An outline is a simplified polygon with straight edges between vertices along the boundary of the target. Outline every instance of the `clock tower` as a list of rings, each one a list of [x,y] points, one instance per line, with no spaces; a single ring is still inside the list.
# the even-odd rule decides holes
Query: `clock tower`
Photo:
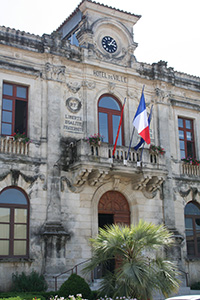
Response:
[[[124,66],[130,66],[131,63],[135,61],[134,52],[137,46],[134,40],[133,27],[139,19],[140,16],[119,10],[111,7],[87,0],[83,0],[77,8],[71,15],[58,29],[64,39],[73,39],[80,46],[88,50],[88,56],[90,60],[99,60]],[[101,5],[101,11],[99,8]]]

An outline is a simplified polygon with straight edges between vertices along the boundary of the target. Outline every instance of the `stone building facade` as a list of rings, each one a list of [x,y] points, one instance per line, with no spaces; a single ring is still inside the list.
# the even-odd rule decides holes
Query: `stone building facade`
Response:
[[[175,71],[162,61],[151,65],[137,61],[134,54],[137,44],[134,40],[133,27],[141,17],[88,0],[83,0],[71,15],[52,34],[39,36],[0,26],[0,107],[1,111],[0,182],[0,290],[8,290],[11,285],[12,273],[24,271],[28,273],[34,270],[45,275],[51,291],[55,288],[55,276],[91,258],[91,249],[89,239],[97,235],[99,227],[106,223],[136,223],[141,219],[158,224],[164,223],[174,234],[176,244],[168,255],[177,262],[182,276],[182,286],[189,285],[198,280],[200,273],[200,221],[200,168],[198,164],[200,157],[200,78]],[[165,153],[153,152],[148,144],[136,151],[133,147],[139,142],[139,136],[135,130],[128,161],[126,159],[133,130],[132,121],[139,103],[143,86],[148,114],[153,104],[152,120],[150,126],[151,144],[164,148]],[[116,152],[113,159],[112,150],[125,97],[124,115]],[[99,133],[104,136],[101,144],[89,145],[87,137]],[[66,278],[67,274],[57,278],[57,288]],[[193,163],[181,160],[188,157],[193,158]]]

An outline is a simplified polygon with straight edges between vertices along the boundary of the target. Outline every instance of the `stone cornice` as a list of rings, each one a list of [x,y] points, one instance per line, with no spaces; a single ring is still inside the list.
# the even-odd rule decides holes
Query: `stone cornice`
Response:
[[[69,59],[77,61],[81,61],[81,49],[78,47],[72,45],[67,41],[61,39],[61,34],[54,32],[50,35],[46,34],[43,34],[42,37],[17,30],[2,26],[0,26],[0,44],[13,47],[19,48],[24,50],[33,51],[39,53],[50,53],[56,55],[67,57]]]
[[[158,63],[153,63],[152,65],[144,63],[138,63],[136,69],[137,67],[137,72],[142,76],[140,77],[145,78],[151,80],[158,80],[166,82],[178,87],[192,90],[200,92],[200,77],[198,77],[179,72],[174,71],[174,69],[170,67],[167,67],[167,62],[163,61],[159,61]]]
[[[200,111],[200,104],[194,104],[193,102],[191,103],[185,101],[181,101],[176,99],[170,99],[170,101],[172,105],[172,106],[181,107],[193,110]]]
[[[15,64],[13,59],[12,62],[7,60],[8,61],[0,59],[0,67],[1,69],[5,69],[9,70],[16,71],[39,77],[41,75],[41,71],[40,70],[30,66],[21,65],[17,63],[16,62]]]
[[[36,52],[44,52],[43,42],[42,41],[42,37],[33,34],[27,33],[23,31],[12,29],[8,27],[2,26],[0,26],[0,44],[3,44],[8,46],[17,47],[28,50]]]

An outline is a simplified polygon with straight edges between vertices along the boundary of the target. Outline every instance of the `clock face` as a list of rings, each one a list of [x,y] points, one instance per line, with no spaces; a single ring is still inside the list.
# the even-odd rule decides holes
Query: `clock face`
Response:
[[[104,49],[105,50],[109,53],[113,53],[116,52],[117,48],[117,44],[115,40],[111,37],[110,36],[106,36],[102,38],[102,45]]]

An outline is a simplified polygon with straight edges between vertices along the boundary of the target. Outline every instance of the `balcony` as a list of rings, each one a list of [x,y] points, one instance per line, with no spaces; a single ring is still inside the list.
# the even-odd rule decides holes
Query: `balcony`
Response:
[[[22,141],[18,140],[14,140],[12,137],[8,136],[9,137],[1,137],[0,142],[0,153],[7,154],[11,154],[27,156],[29,155],[29,143],[25,143]]]
[[[44,142],[42,145],[41,141],[31,141],[26,142],[22,139],[14,140],[15,139],[9,136],[5,137],[3,136],[1,137],[0,138],[0,158],[8,162],[20,162],[18,161],[32,164],[33,163],[43,163],[46,161],[44,156],[41,156],[41,153],[45,154],[44,147]]]
[[[182,175],[186,175],[192,177],[199,177],[200,175],[200,165],[194,165],[187,163],[182,162],[181,165],[181,173]]]
[[[165,155],[157,155],[153,153],[150,153],[149,149],[145,149],[136,151],[132,148],[129,157],[128,162],[126,159],[128,151],[128,147],[120,146],[117,147],[114,158],[112,155],[113,146],[102,142],[100,146],[90,145],[84,140],[80,140],[75,143],[68,144],[68,150],[65,159],[65,166],[68,165],[67,169],[73,173],[73,181],[72,185],[75,187],[79,187],[83,185],[87,182],[90,186],[96,186],[108,180],[114,180],[117,185],[122,180],[126,182],[130,181],[134,190],[144,190],[151,193],[157,190],[165,179],[167,174],[165,159]]]

